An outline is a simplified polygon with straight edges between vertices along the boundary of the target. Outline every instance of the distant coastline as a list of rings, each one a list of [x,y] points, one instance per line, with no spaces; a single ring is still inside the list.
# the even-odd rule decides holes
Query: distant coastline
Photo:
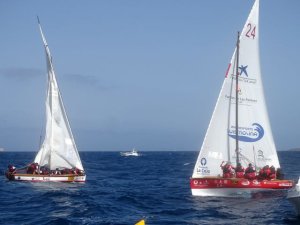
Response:
[[[286,150],[287,151],[300,151],[300,148],[294,148]]]

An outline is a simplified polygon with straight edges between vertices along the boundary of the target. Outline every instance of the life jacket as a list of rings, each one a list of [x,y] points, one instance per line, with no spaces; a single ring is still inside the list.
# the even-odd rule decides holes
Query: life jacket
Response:
[[[242,167],[240,163],[238,163],[237,167],[234,168],[236,174],[236,178],[243,178],[244,176],[244,171],[245,171],[243,167]]]
[[[263,179],[268,179],[270,174],[270,169],[266,167],[262,167],[264,168],[260,169],[259,173],[259,177]]]
[[[236,172],[236,178],[243,178],[244,176],[244,172]]]
[[[35,166],[33,163],[31,164],[27,167],[27,174],[33,174],[35,170]]]
[[[263,168],[259,170],[259,177],[264,178],[265,174]]]
[[[270,173],[271,175],[271,170],[269,168],[265,168],[264,170],[264,174],[267,176],[265,177],[269,177]]]
[[[232,173],[232,166],[230,165],[226,165],[222,167],[223,171],[223,173]]]
[[[254,169],[251,165],[250,167],[247,167],[245,171],[245,173],[252,173],[256,171]]]
[[[276,172],[274,166],[272,166],[270,167],[270,171],[269,178],[271,179],[275,179],[276,177]]]
[[[276,174],[276,178],[279,179],[284,179],[284,175],[279,167],[278,169],[277,167]]]
[[[249,173],[245,173],[244,177],[247,179],[255,179],[256,177],[256,173],[254,172],[247,172]]]
[[[244,172],[245,171],[243,167],[241,166],[237,166],[235,169],[236,172]]]
[[[228,173],[223,173],[223,178],[232,178],[233,176],[233,174],[229,172],[230,173],[226,172]]]
[[[275,173],[271,173],[269,176],[270,179],[276,179],[276,174]]]
[[[16,168],[14,166],[10,165],[8,166],[8,170],[11,174],[12,173],[16,171]]]
[[[231,165],[229,164],[225,164],[224,166],[222,161],[222,164],[220,166],[223,172],[223,178],[232,178],[233,176],[233,169]]]

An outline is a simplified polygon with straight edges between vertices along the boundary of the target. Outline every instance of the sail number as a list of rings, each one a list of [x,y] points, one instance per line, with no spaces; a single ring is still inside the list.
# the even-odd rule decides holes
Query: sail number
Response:
[[[256,35],[256,26],[254,26],[250,23],[248,23],[247,28],[246,37],[251,38],[252,37],[254,39]]]

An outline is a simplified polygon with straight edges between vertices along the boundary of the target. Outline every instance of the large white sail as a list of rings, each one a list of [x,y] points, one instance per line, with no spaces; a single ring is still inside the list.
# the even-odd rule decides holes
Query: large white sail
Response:
[[[238,132],[240,160],[244,167],[249,162],[254,163],[257,167],[261,167],[265,165],[272,165],[277,168],[280,167],[267,112],[261,76],[259,49],[259,0],[256,0],[240,35],[239,64],[239,84],[238,88],[239,92],[238,101]],[[236,161],[236,114],[235,110],[236,106],[236,99],[235,95],[236,89],[235,85],[236,77],[236,48],[226,72],[225,78],[216,105],[197,160],[192,177],[195,178],[207,176],[216,176],[221,174],[220,164],[224,161],[230,162],[234,165]]]
[[[40,23],[39,24],[40,31],[45,49],[47,63],[48,81],[48,85],[46,103],[46,127],[45,138],[41,147],[38,153],[35,158],[34,162],[38,163],[41,166],[46,166],[53,170],[57,168],[71,168],[75,167],[83,171],[83,168],[78,152],[71,130],[64,107],[62,99],[56,79],[51,56],[50,51],[42,30]]]

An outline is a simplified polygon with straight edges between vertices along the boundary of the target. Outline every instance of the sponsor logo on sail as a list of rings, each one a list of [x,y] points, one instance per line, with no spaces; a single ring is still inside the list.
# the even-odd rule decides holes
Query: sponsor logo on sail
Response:
[[[258,123],[254,123],[253,122],[252,127],[239,127],[238,132],[238,140],[244,142],[255,142],[261,140],[264,135],[264,131],[263,127],[259,124]],[[232,127],[228,130],[228,134],[231,138],[236,139],[236,131],[235,126],[230,126]]]
[[[258,152],[257,157],[263,159],[265,158],[264,155],[264,154],[262,150],[258,150],[257,154]]]
[[[207,162],[206,159],[207,158],[202,158],[201,161],[200,161],[202,166],[205,166]]]
[[[197,168],[197,173],[203,175],[209,175],[210,173],[210,169],[206,166],[207,162],[207,159],[205,158],[201,158],[200,162],[201,166],[200,164]]]
[[[250,106],[257,103],[259,101],[255,98],[243,97],[242,95],[243,93],[241,89],[239,89],[239,94],[238,101],[239,105],[245,105]],[[235,96],[232,96],[225,94],[225,98],[231,101],[233,105],[234,103],[235,105],[235,98],[236,100]]]
[[[248,73],[247,71],[248,65],[244,66],[242,65],[238,67],[239,69],[239,76],[242,76],[243,74],[247,77],[248,77]],[[227,78],[229,71],[231,67],[231,62],[228,66],[227,70],[226,71],[225,77]]]
[[[238,73],[239,81],[250,84],[256,84],[257,80],[256,81],[255,76],[251,75],[251,70],[249,76],[248,69],[248,65],[241,65],[240,67],[239,65],[239,69]],[[229,73],[230,74],[230,78],[235,80],[236,78],[235,71],[232,71],[232,73],[230,73],[230,69],[232,65],[230,62],[226,71],[225,78],[228,78]]]
[[[273,159],[265,157],[264,152],[262,150],[258,150],[257,153],[257,160],[260,161],[265,162],[270,161]]]
[[[242,66],[239,66],[240,71],[239,75],[242,76],[244,74],[247,78],[248,76],[247,69],[248,65],[246,66],[240,65]]]

